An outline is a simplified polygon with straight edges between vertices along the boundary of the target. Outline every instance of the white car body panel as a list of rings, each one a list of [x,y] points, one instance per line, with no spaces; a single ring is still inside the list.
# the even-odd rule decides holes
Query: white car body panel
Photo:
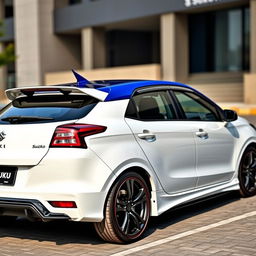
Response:
[[[208,135],[207,139],[201,138],[194,134],[197,151],[197,164],[196,169],[198,177],[198,181],[197,185],[198,187],[211,185],[231,180],[233,176],[235,171],[232,167],[232,161],[233,151],[235,148],[236,138],[230,129],[226,126],[225,122],[199,122],[191,122],[191,125],[197,127],[197,130],[201,129],[205,131]]]
[[[238,179],[237,178],[230,181],[230,182],[218,185],[201,188],[196,189],[192,192],[178,194],[172,195],[163,194],[163,193],[158,195],[158,213],[159,215],[171,208],[178,206],[181,204],[186,203],[209,196],[211,196],[218,193],[230,191],[239,189]]]
[[[17,173],[16,182],[14,187],[1,186],[0,191],[1,197],[16,198],[39,199],[52,213],[58,213],[60,209],[52,207],[47,201],[53,200],[76,201],[78,209],[65,209],[65,213],[73,219],[78,220],[96,221],[103,218],[103,207],[106,194],[104,190],[105,183],[114,176],[113,172],[90,150],[78,149],[60,149],[50,149],[45,158],[38,165],[27,167],[20,167]],[[86,197],[90,200],[85,200]]]
[[[196,169],[196,150],[193,133],[193,128],[186,123],[175,121],[159,121],[156,127],[156,122],[144,122],[126,118],[127,123],[133,132],[135,137],[148,159],[160,180],[164,189],[168,193],[175,193],[193,189],[195,189],[197,180]],[[156,136],[156,140],[151,142],[146,140],[140,139],[137,134],[143,134],[143,129],[148,131]]]
[[[24,124],[14,125],[7,125],[1,126],[1,132],[5,132],[6,136],[4,140],[1,144],[3,148],[0,148],[1,155],[0,160],[0,165],[28,166],[37,165],[46,154],[49,148],[49,144],[57,124],[59,123],[45,123],[43,124],[31,124],[28,128],[28,126]]]

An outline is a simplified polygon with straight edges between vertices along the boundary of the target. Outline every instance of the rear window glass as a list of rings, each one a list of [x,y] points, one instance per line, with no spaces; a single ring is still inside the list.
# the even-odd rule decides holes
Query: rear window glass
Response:
[[[86,116],[96,105],[98,102],[98,100],[89,96],[79,95],[44,95],[46,96],[23,97],[16,99],[0,111],[0,124],[40,123],[72,120],[79,119]]]

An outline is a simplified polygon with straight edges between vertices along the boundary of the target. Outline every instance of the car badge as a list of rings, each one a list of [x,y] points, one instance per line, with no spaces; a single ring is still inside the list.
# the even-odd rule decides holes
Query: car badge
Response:
[[[3,131],[0,133],[0,141],[4,140],[6,135]]]

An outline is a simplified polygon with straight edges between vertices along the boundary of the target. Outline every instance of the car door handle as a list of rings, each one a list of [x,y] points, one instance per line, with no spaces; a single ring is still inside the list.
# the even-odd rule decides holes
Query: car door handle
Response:
[[[156,140],[156,136],[152,133],[151,133],[147,130],[143,130],[143,133],[139,134],[138,135],[139,138],[145,140],[149,142],[154,142]]]
[[[199,131],[195,133],[197,137],[204,139],[207,139],[208,137],[208,133],[202,129],[199,129]]]

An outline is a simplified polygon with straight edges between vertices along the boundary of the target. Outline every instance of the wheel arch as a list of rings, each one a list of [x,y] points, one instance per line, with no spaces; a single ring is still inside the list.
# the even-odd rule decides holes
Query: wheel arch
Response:
[[[250,162],[248,167],[246,167],[246,173],[245,175],[243,162],[244,157],[248,157],[248,152],[252,152],[252,149],[255,155],[256,145],[256,143],[254,142],[250,142],[252,143],[247,144],[242,153],[240,157],[240,159],[238,165],[237,178],[238,176],[240,190],[239,191],[241,196],[244,197],[248,197],[253,196],[256,194],[255,185],[255,179],[253,185],[250,185],[250,181],[249,183],[251,172],[250,165]],[[249,179],[249,180],[247,179],[248,177]],[[248,174],[247,172],[248,170]]]
[[[246,149],[247,148],[250,146],[252,146],[256,148],[256,142],[252,142],[248,145],[247,145]]]
[[[104,204],[104,219],[100,222],[95,222],[94,226],[99,236],[106,241],[118,243],[125,243],[131,241],[135,241],[140,238],[141,235],[145,230],[147,226],[150,215],[151,217],[152,208],[151,198],[148,198],[149,194],[152,195],[152,188],[149,174],[143,168],[134,166],[123,170],[119,175],[115,175],[115,178],[112,183],[107,192]],[[117,184],[122,186],[127,179],[132,178],[136,178],[138,182],[139,177],[143,178],[144,182],[143,187],[147,186],[149,191],[144,194],[147,194],[147,212],[144,207],[141,212],[136,214],[145,221],[140,224],[139,232],[134,234],[123,233],[125,232],[121,226],[123,227],[124,223],[122,225],[118,223],[117,216],[118,216],[116,208],[116,202],[118,189],[121,189],[115,185]],[[136,209],[131,210],[133,206],[133,200],[126,202],[129,203],[125,206],[123,206],[124,211],[128,212],[134,211],[134,216],[136,216],[135,212]],[[126,221],[127,229],[128,230],[129,225],[127,221],[128,217],[124,217],[123,222]],[[130,210],[126,210],[126,207],[130,207]],[[143,218],[140,214],[143,213]],[[148,211],[151,208],[151,212]],[[122,177],[119,181],[117,180]],[[137,222],[139,224],[138,219]],[[126,215],[130,216],[129,214]]]
[[[157,189],[157,185],[156,183],[158,182],[156,177],[154,178],[152,174],[143,167],[138,165],[134,165],[136,166],[128,166],[130,167],[123,168],[116,173],[115,178],[111,181],[111,185],[109,186],[107,190],[107,194],[105,199],[104,208],[105,210],[107,200],[112,188],[116,183],[119,178],[120,177],[125,174],[129,172],[134,172],[141,176],[145,181],[149,189],[150,194],[151,196],[150,200],[151,204],[151,212],[150,216],[158,216],[157,197],[157,193],[155,192],[159,189]]]
[[[150,191],[152,191],[152,186],[151,182],[152,182],[150,179],[150,175],[144,168],[137,166],[132,166],[134,167],[130,167],[126,169],[118,175],[117,180],[121,175],[125,175],[123,174],[130,172],[134,172],[138,174],[144,179],[147,184]],[[154,188],[154,185],[153,186]]]
[[[244,142],[244,145],[241,151],[240,152],[236,162],[235,169],[235,178],[238,177],[238,173],[239,167],[242,157],[247,149],[252,146],[256,148],[256,139],[252,140],[248,140],[245,144]]]

